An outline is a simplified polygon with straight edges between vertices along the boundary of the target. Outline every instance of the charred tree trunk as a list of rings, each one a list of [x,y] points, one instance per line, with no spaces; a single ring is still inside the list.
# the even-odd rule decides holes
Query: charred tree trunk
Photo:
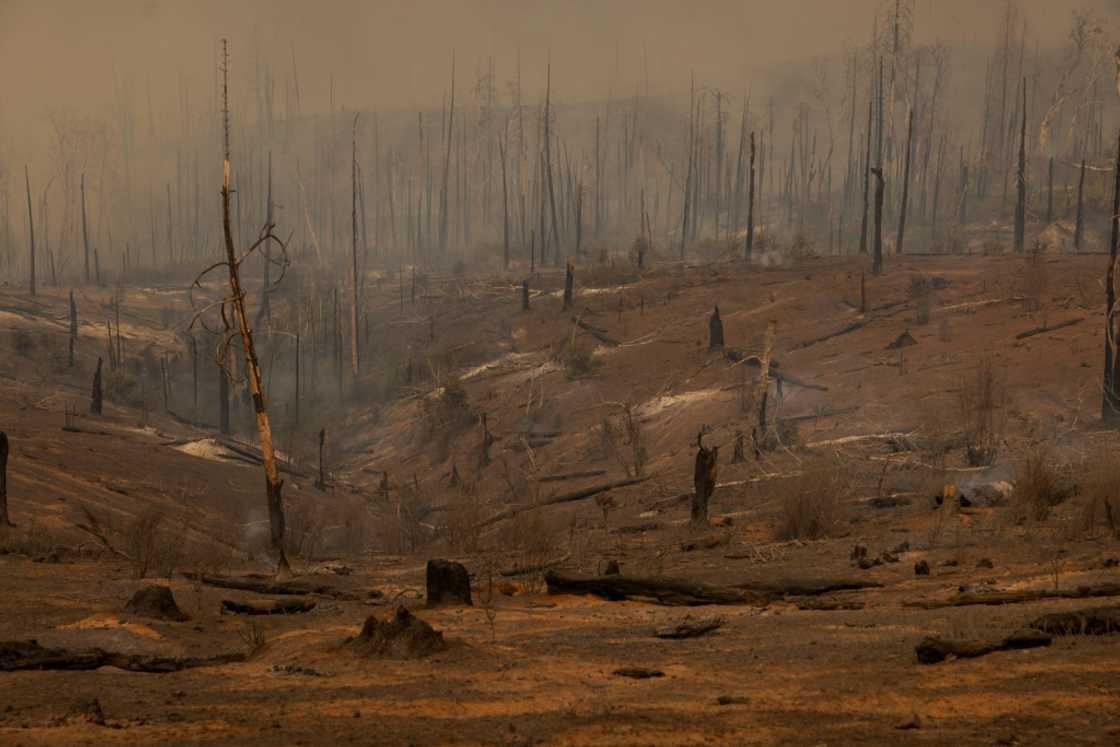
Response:
[[[868,225],[870,202],[870,167],[872,136],[872,129],[874,106],[874,96],[869,96],[868,106],[867,137],[863,166],[863,197],[860,242],[859,254],[867,254]]]
[[[768,394],[770,377],[769,371],[776,331],[777,320],[771,320],[768,324],[764,339],[759,375],[751,402],[751,412],[747,422],[751,422],[752,432],[752,446],[756,459],[760,459],[767,437],[768,426],[766,412],[766,399]]]
[[[508,198],[508,185],[506,159],[506,147],[504,143],[504,138],[499,137],[498,142],[501,165],[503,208],[503,268],[508,270],[510,259],[510,222]],[[577,240],[579,234],[577,228]]]
[[[1079,251],[1082,245],[1084,216],[1083,205],[1083,198],[1086,170],[1086,161],[1082,158],[1080,169],[1080,173],[1077,193],[1076,212],[1076,217],[1074,237],[1074,248]]]
[[[563,296],[563,309],[566,310],[573,304],[574,282],[574,268],[571,262],[566,263],[565,282]]]
[[[12,526],[9,515],[7,501],[8,496],[7,487],[7,468],[9,452],[9,445],[8,438],[5,432],[0,431],[0,526]]]
[[[102,358],[98,357],[92,386],[90,410],[91,414],[98,415],[102,414]]]
[[[911,108],[908,120],[908,129],[905,155],[904,160],[903,183],[896,248],[896,254],[903,254],[911,172],[913,125],[913,108]]]
[[[717,477],[718,446],[707,448],[702,444],[702,431],[697,438],[698,450],[695,462],[694,473],[694,485],[695,491],[692,499],[690,520],[693,526],[708,524],[708,510],[710,499],[714,491]]]
[[[229,64],[228,52],[223,42],[223,112],[225,141],[223,167],[222,203],[225,254],[231,292],[231,303],[243,348],[245,368],[253,400],[261,452],[266,481],[266,492],[270,529],[270,542],[277,564],[277,576],[288,576],[291,572],[284,548],[285,522],[281,490],[283,483],[278,474],[269,419],[261,383],[261,375],[246,311],[239,273],[239,264],[233,240],[230,212],[230,184],[231,168],[228,81]]]
[[[324,462],[323,458],[325,442],[325,429],[321,428],[318,434],[318,474],[315,485],[320,490],[324,489],[326,485]]]
[[[80,180],[81,211],[82,233],[84,252],[84,282],[89,285],[91,279],[90,258],[90,248],[88,235],[87,218],[84,178],[84,173],[81,173]]]
[[[883,261],[882,252],[882,228],[884,193],[884,180],[881,168],[872,168],[871,173],[876,177],[875,208],[874,218],[875,222],[872,269],[872,273],[877,276],[881,274]]]
[[[1051,225],[1053,221],[1053,189],[1054,167],[1054,159],[1051,155],[1049,159],[1048,172],[1048,181],[1047,212],[1046,222],[1047,226]]]
[[[358,170],[356,138],[358,117],[356,113],[354,120],[352,138],[352,246],[351,279],[352,288],[351,309],[351,372],[356,388],[360,366],[359,329],[360,298],[359,290],[358,249]]]
[[[745,257],[747,262],[751,262],[754,240],[754,214],[755,192],[755,165],[756,157],[755,134],[752,130],[750,137],[750,148],[748,180],[748,200],[747,229]]]
[[[529,311],[530,306],[529,279],[527,278],[523,280],[521,291],[522,311]]]
[[[75,300],[72,289],[69,294],[69,319],[68,366],[73,368],[76,342],[78,334],[77,315]]]
[[[219,384],[219,432],[223,435],[229,435],[231,431],[230,422],[230,403],[229,380],[228,374],[223,365],[219,364],[218,372]]]
[[[29,295],[36,296],[35,240],[33,211],[28,167],[25,164],[25,177],[28,211],[29,253]]]
[[[1118,244],[1120,244],[1120,137],[1118,137],[1118,147],[1115,171],[1114,196],[1111,220],[1110,255],[1107,274],[1104,279],[1106,292],[1106,324],[1102,406],[1102,421],[1113,426],[1120,421],[1120,399],[1116,380],[1118,372],[1115,357],[1116,326],[1114,317],[1116,300],[1115,278]]]
[[[712,314],[709,320],[709,352],[724,349],[724,333],[723,326],[718,307],[716,305]]]
[[[1027,122],[1026,105],[1026,78],[1022,80],[1021,121],[1021,126],[1018,156],[1017,185],[1017,197],[1014,232],[1014,245],[1016,251],[1022,253],[1025,247],[1026,193],[1026,126]]]

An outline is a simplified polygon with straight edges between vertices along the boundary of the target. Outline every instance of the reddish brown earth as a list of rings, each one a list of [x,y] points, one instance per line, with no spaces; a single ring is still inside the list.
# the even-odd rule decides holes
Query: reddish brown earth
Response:
[[[364,602],[318,597],[311,613],[252,620],[264,644],[246,662],[167,674],[100,671],[0,673],[0,744],[884,744],[1106,744],[1120,741],[1120,636],[1072,636],[1037,649],[922,666],[913,649],[925,635],[997,639],[1049,611],[1120,603],[1116,598],[935,609],[908,608],[907,602],[948,598],[962,586],[1017,591],[1120,581],[1116,535],[1085,523],[1088,490],[1064,500],[1045,520],[1018,520],[1013,506],[934,507],[943,485],[1014,478],[1025,454],[1043,444],[1062,477],[1084,487],[1120,444],[1099,422],[1105,257],[1054,255],[1035,271],[1021,257],[890,257],[884,278],[867,278],[868,314],[858,313],[859,263],[825,258],[749,272],[730,262],[662,266],[643,274],[596,264],[577,267],[575,309],[562,313],[558,272],[536,279],[532,311],[520,312],[518,276],[435,277],[402,307],[395,279],[368,287],[369,327],[360,396],[340,402],[327,357],[295,427],[288,381],[276,383],[272,400],[280,447],[299,463],[284,488],[298,579],[355,592]],[[76,294],[82,323],[77,369],[66,368],[66,291],[47,288],[34,298],[0,289],[0,426],[11,438],[10,507],[16,528],[4,532],[0,560],[0,640],[35,639],[44,645],[197,656],[248,650],[247,618],[220,614],[220,600],[262,598],[193,582],[180,573],[267,571],[263,545],[264,496],[260,468],[187,443],[213,434],[165,415],[156,375],[109,387],[104,417],[86,416],[93,363],[103,352],[111,291],[86,288]],[[670,576],[721,583],[844,576],[880,581],[883,587],[826,595],[830,601],[863,603],[861,610],[801,610],[797,597],[755,605],[687,609],[546,594],[539,576],[504,577],[499,570],[564,557],[564,570],[593,573],[617,559],[625,574]],[[736,429],[745,429],[741,390],[759,371],[707,351],[707,315],[719,304],[728,346],[757,355],[768,319],[776,319],[778,371],[814,388],[787,384],[770,414],[798,421],[760,462],[729,464]],[[203,405],[192,413],[189,359],[177,334],[190,318],[183,291],[127,290],[122,301],[125,359],[173,355],[171,409],[187,420],[214,422],[212,371],[203,373]],[[448,650],[419,661],[365,660],[338,646],[371,614],[388,614],[402,601],[445,635]],[[523,504],[623,476],[632,452],[602,436],[604,417],[619,425],[625,403],[639,422],[649,481],[614,491],[606,513],[593,499],[528,511],[476,533],[470,528],[510,503]],[[993,468],[970,472],[958,438],[967,415],[960,402],[985,355],[993,362],[1001,394],[999,446]],[[832,538],[784,541],[778,535],[788,495],[807,481],[844,488]],[[691,490],[696,434],[706,425],[705,443],[722,447],[712,517],[731,517],[731,525],[700,531],[687,528],[688,502],[670,500]],[[424,561],[432,556],[459,559],[474,575],[476,607],[423,610]],[[93,514],[113,548],[128,554],[136,518],[154,507],[165,517],[157,533],[165,562],[145,578],[77,526]],[[131,593],[147,583],[167,583],[191,620],[177,624],[130,617],[122,611]],[[724,615],[726,625],[701,639],[661,640],[652,631],[689,615]],[[918,323],[909,287],[916,272],[948,281],[931,295],[929,323]],[[861,570],[848,559],[855,544],[875,555],[906,542],[899,561]],[[315,431],[327,427],[329,487],[315,489]],[[596,352],[590,371],[574,371],[556,359],[572,343]],[[105,714],[104,726],[67,714],[95,697]],[[666,676],[638,681],[611,674],[620,667],[655,667]],[[588,322],[623,344],[604,347],[572,322]],[[1031,271],[1043,277],[1040,310],[1027,310]],[[1081,323],[1019,340],[1016,333],[1077,317]],[[862,320],[859,330],[805,348],[798,345]],[[541,484],[539,476],[589,470],[602,475]],[[481,466],[482,412],[496,440]],[[894,494],[909,504],[875,509],[866,500]],[[897,351],[884,348],[907,329],[918,344]],[[716,546],[684,552],[682,542],[711,536]],[[388,501],[377,490],[382,469],[391,475]],[[932,567],[930,576],[914,576],[919,559]],[[838,440],[888,432],[894,439]],[[465,395],[445,408],[445,390]],[[67,407],[79,412],[65,431]]]

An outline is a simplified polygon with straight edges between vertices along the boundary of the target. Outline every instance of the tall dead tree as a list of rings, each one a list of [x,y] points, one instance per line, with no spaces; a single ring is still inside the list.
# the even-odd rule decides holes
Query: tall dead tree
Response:
[[[696,456],[694,468],[694,493],[692,500],[690,515],[690,521],[693,526],[702,526],[707,525],[709,503],[716,484],[719,446],[705,447],[702,442],[703,430],[698,434],[697,441],[698,451]]]
[[[1026,132],[1027,118],[1026,79],[1023,77],[1022,84],[1020,140],[1018,153],[1017,188],[1017,196],[1014,232],[1014,247],[1017,252],[1023,252],[1025,247],[1026,193]]]
[[[1120,389],[1117,385],[1117,379],[1120,372],[1120,358],[1115,357],[1116,343],[1116,323],[1115,319],[1116,291],[1116,265],[1118,245],[1120,241],[1120,136],[1118,136],[1117,154],[1115,168],[1114,195],[1111,219],[1110,255],[1107,274],[1104,280],[1106,292],[1106,325],[1104,367],[1102,393],[1102,419],[1106,424],[1114,425],[1120,422]]]
[[[244,371],[252,398],[266,483],[266,493],[270,530],[270,544],[277,566],[277,575],[281,577],[291,576],[291,571],[284,548],[285,522],[282,495],[283,481],[279,478],[270,423],[262,383],[261,373],[245,306],[245,293],[241,285],[240,272],[241,263],[266,242],[271,241],[279,246],[282,256],[287,256],[284,244],[272,234],[272,226],[266,225],[257,241],[238,258],[233,241],[230,201],[231,159],[229,92],[229,65],[228,42],[223,39],[222,60],[222,113],[224,156],[223,161],[222,210],[225,259],[210,266],[198,276],[192,286],[201,288],[201,282],[210,271],[223,268],[228,271],[230,295],[221,301],[222,315],[225,325],[218,352],[219,361],[226,361],[235,339],[239,337],[244,358]],[[227,369],[221,373],[228,377],[232,372]]]
[[[359,334],[359,307],[360,309],[358,258],[358,185],[357,136],[358,114],[355,114],[352,132],[352,248],[351,277],[352,292],[351,315],[351,371],[355,384],[358,380],[360,363]]]
[[[454,127],[453,129],[455,105],[455,59],[452,55],[450,103],[445,139],[446,147],[440,193],[440,210],[439,245],[441,256],[445,256],[447,251],[448,231],[448,198],[451,156]]]
[[[9,443],[8,438],[5,432],[0,431],[0,526],[12,526],[9,515],[7,500],[8,496],[7,485],[7,468],[9,453]]]
[[[74,299],[73,291],[70,289],[69,298],[69,323],[68,346],[68,366],[73,368],[76,342],[78,334],[77,316],[76,305]]]
[[[501,166],[503,207],[503,268],[508,270],[510,259],[510,220],[508,196],[508,187],[505,138],[502,136],[498,136],[498,143]]]
[[[91,279],[90,256],[90,249],[88,233],[85,190],[84,171],[80,177],[81,214],[83,243],[84,251],[84,280],[87,285]],[[154,251],[154,241],[153,243],[153,253]]]
[[[563,310],[570,308],[573,302],[574,286],[574,269],[573,265],[570,261],[566,264],[565,281],[563,295]]]
[[[25,164],[25,174],[28,214],[29,250],[29,292],[32,296],[36,295],[35,243],[34,222],[31,192],[28,167]]]
[[[90,410],[91,414],[98,415],[102,414],[102,409],[103,403],[102,399],[103,395],[102,390],[102,359],[99,355],[97,362],[92,385]]]
[[[861,228],[859,254],[866,254],[867,250],[868,226],[870,207],[870,181],[871,175],[870,170],[874,106],[874,96],[869,96],[866,146],[863,163],[863,194]]]
[[[762,355],[760,359],[760,370],[751,401],[751,408],[747,418],[752,430],[752,446],[756,459],[760,459],[767,437],[767,429],[766,402],[768,395],[770,378],[769,373],[770,364],[776,333],[777,320],[769,320],[764,338]]]
[[[1077,194],[1075,227],[1074,236],[1074,249],[1080,251],[1082,243],[1084,224],[1083,198],[1086,170],[1086,162],[1084,157],[1081,162]]]
[[[751,262],[754,240],[754,214],[755,192],[755,167],[756,155],[755,134],[752,130],[750,134],[749,147],[748,197],[747,230],[745,257],[747,262]]]
[[[875,276],[882,273],[882,228],[884,193],[884,180],[881,168],[871,168],[871,172],[876,178],[875,206],[874,219],[874,235],[872,271]]]
[[[899,255],[903,253],[910,185],[913,129],[913,108],[911,108],[908,119],[908,129],[904,161],[903,184],[898,229],[895,252]]]

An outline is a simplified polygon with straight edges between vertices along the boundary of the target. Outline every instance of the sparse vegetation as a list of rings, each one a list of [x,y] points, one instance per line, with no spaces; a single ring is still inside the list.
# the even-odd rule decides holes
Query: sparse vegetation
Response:
[[[799,539],[804,540],[814,540],[835,536],[842,531],[846,502],[851,496],[852,487],[847,466],[835,459],[805,464],[799,475],[776,481],[770,492],[778,504],[778,518],[775,536],[781,540]]]

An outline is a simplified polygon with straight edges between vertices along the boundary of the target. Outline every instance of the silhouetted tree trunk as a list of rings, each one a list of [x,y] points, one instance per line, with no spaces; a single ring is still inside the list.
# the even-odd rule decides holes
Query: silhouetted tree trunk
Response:
[[[708,521],[708,511],[710,499],[714,492],[717,476],[718,446],[707,448],[702,444],[702,431],[697,438],[698,449],[694,469],[694,493],[692,500],[690,515],[690,520],[693,525],[706,525]]]
[[[1022,97],[1021,106],[1022,110],[1020,140],[1018,155],[1017,188],[1017,198],[1015,218],[1014,237],[1015,250],[1020,253],[1024,251],[1025,245],[1026,195],[1026,125],[1027,121],[1026,106],[1026,78],[1022,82]]]
[[[77,322],[77,314],[73,291],[69,291],[69,323],[68,364],[69,368],[74,366],[74,355],[78,331]]]
[[[875,207],[874,219],[875,221],[872,271],[875,276],[882,273],[882,227],[884,195],[884,180],[881,168],[872,168],[871,172],[876,178]]]
[[[526,277],[522,283],[521,295],[522,301],[522,311],[529,311],[530,306],[529,281]]]
[[[755,192],[755,165],[756,157],[755,132],[750,132],[749,153],[748,196],[747,232],[746,243],[746,262],[750,262],[752,257],[754,240],[754,214]]]
[[[318,476],[315,485],[320,490],[324,489],[326,485],[324,463],[323,459],[325,442],[325,429],[321,428],[318,434]]]
[[[82,173],[80,179],[81,211],[82,229],[82,233],[84,252],[84,279],[87,285],[91,279],[90,256],[90,248],[88,236],[87,217],[85,192],[84,181],[84,173]]]
[[[1054,159],[1052,155],[1049,159],[1048,172],[1048,186],[1047,213],[1046,222],[1047,226],[1051,225],[1053,221],[1053,195]]]
[[[863,195],[861,229],[859,254],[867,254],[868,225],[870,202],[870,167],[874,105],[874,96],[869,96],[868,106],[867,139],[863,167],[864,178],[863,183]]]
[[[1082,158],[1080,169],[1080,174],[1077,193],[1076,212],[1074,239],[1074,246],[1075,250],[1080,250],[1082,245],[1083,231],[1083,197],[1086,169],[1086,161]]]
[[[904,242],[910,184],[913,128],[913,108],[911,108],[908,119],[908,128],[903,176],[903,185],[900,209],[896,253],[900,255],[904,252]]]
[[[92,386],[90,412],[96,415],[102,414],[102,359],[99,355],[97,362]]]
[[[33,211],[28,168],[25,164],[25,176],[28,212],[29,250],[29,292],[32,296],[36,295],[35,241]]]
[[[1118,146],[1115,170],[1114,197],[1111,219],[1110,256],[1107,273],[1104,279],[1106,292],[1106,324],[1102,406],[1102,420],[1108,424],[1115,425],[1120,419],[1120,394],[1117,390],[1117,377],[1120,360],[1114,359],[1114,347],[1116,328],[1114,316],[1116,300],[1115,278],[1118,244],[1120,244],[1120,136],[1118,136]]]
[[[572,306],[574,286],[574,269],[572,263],[568,262],[566,266],[564,291],[563,292],[563,309],[565,310]]]
[[[8,496],[7,485],[7,468],[9,452],[9,443],[8,438],[5,432],[0,431],[0,526],[12,526],[9,515],[7,501]]]
[[[724,345],[724,332],[721,318],[719,312],[718,306],[715,306],[712,314],[709,320],[709,351],[723,350]]]

